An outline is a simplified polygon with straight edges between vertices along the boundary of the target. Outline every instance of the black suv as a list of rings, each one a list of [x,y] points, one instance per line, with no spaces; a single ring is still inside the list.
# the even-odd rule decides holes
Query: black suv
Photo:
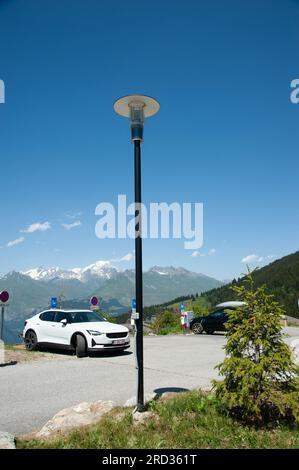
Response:
[[[225,323],[228,319],[230,310],[234,310],[237,308],[245,306],[246,304],[245,302],[235,301],[227,301],[222,303],[215,306],[215,310],[209,314],[205,316],[194,318],[190,323],[190,327],[194,334],[200,334],[204,332],[212,334],[216,331],[225,331]]]
[[[194,318],[190,323],[190,327],[193,332],[197,335],[199,335],[205,331],[207,334],[212,335],[216,331],[225,331],[225,323],[228,319],[228,314],[229,310],[233,310],[244,305],[244,302],[236,302],[225,302],[222,304],[216,305],[215,310],[207,315],[200,317]]]
[[[208,334],[212,334],[216,331],[225,331],[225,323],[228,319],[227,310],[232,310],[232,308],[226,307],[225,309],[223,308],[218,309],[209,314],[205,316],[194,318],[190,323],[190,327],[194,334],[200,334],[204,332],[204,331]]]

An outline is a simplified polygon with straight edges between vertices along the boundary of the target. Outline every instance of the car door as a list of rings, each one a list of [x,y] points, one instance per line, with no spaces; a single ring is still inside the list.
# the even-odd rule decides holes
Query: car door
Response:
[[[224,310],[219,310],[221,311],[217,311],[216,322],[216,331],[225,331],[225,323],[227,320],[227,315]]]
[[[36,332],[38,340],[38,342],[42,343],[51,341],[52,327],[54,315],[54,311],[49,310],[51,311],[46,311],[41,313],[39,317],[39,319],[36,323]]]
[[[207,330],[214,331],[218,331],[223,329],[223,317],[224,313],[221,309],[221,311],[216,311],[212,313],[206,317],[205,325],[205,329]]]
[[[225,311],[223,311],[222,314],[220,321],[219,328],[220,331],[226,331],[225,323],[227,322],[228,318],[228,313]]]
[[[70,325],[69,323],[65,324],[60,322],[65,319],[68,320],[68,314],[62,311],[56,311],[54,317],[54,322],[53,322],[55,325],[52,330],[53,334],[53,341],[55,344],[68,345],[70,344]]]

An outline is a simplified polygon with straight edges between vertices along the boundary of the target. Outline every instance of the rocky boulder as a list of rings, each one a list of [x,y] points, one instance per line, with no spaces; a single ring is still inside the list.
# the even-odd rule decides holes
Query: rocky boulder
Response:
[[[92,403],[84,402],[72,407],[61,410],[50,420],[46,423],[40,431],[36,433],[36,438],[47,438],[53,434],[62,433],[83,426],[92,424],[98,421],[104,415],[113,409],[117,405],[112,401],[104,401],[100,400]]]
[[[4,432],[0,431],[0,449],[15,449],[15,439],[13,435],[7,432]]]

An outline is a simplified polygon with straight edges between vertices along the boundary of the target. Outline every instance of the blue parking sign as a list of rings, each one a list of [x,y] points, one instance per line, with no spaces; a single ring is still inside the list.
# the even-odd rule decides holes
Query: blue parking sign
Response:
[[[50,303],[50,305],[52,309],[57,308],[58,300],[57,302],[57,297],[52,297]]]
[[[181,311],[184,311],[185,307],[184,308],[184,303],[181,303],[180,308]]]

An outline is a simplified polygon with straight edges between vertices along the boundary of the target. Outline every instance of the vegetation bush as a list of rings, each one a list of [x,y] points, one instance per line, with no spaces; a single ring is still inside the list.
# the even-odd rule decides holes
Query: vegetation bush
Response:
[[[200,304],[199,303],[191,305],[190,310],[192,310],[194,314],[194,317],[204,316],[210,313],[210,307],[204,307]]]
[[[152,329],[154,333],[161,335],[173,334],[180,333],[181,331],[180,317],[177,313],[170,311],[165,311],[157,316],[152,325]]]
[[[299,424],[299,399],[298,376],[295,364],[292,359],[292,352],[283,339],[280,319],[283,311],[272,295],[267,294],[265,286],[255,287],[252,274],[249,270],[244,285],[240,286],[236,285],[232,287],[238,299],[246,303],[246,305],[229,313],[229,319],[226,324],[227,332],[227,342],[225,348],[227,355],[223,362],[217,366],[224,379],[220,382],[214,381],[216,395],[221,401],[225,409],[233,416],[244,422],[256,425],[276,424],[282,421]]]

